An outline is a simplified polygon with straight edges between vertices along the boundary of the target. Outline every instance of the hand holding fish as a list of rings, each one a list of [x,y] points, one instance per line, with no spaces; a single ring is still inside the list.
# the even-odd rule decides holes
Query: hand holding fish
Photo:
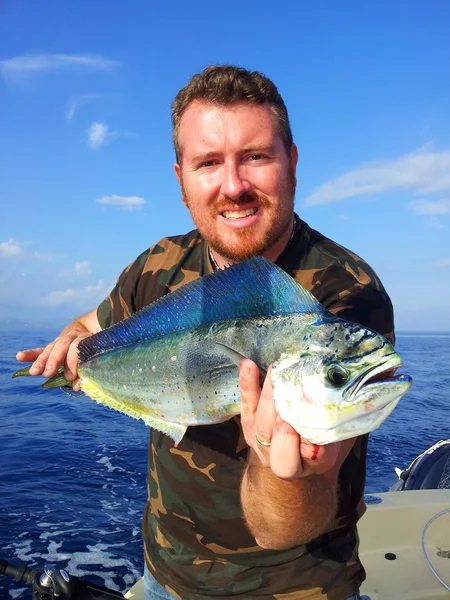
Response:
[[[273,397],[270,366],[262,390],[259,383],[259,371],[255,363],[244,359],[240,364],[241,419],[244,436],[251,449],[241,487],[241,505],[247,525],[259,546],[266,549],[281,550],[306,543],[325,532],[335,517],[337,506],[337,483],[339,470],[354,443],[354,438],[322,445],[311,444],[277,414]]]
[[[314,474],[319,475],[329,471],[336,465],[343,442],[332,443],[320,446],[309,442],[298,434],[293,427],[286,422],[277,414],[273,398],[270,366],[262,390],[259,384],[260,373],[255,363],[247,359],[240,362],[241,418],[244,436],[248,444],[256,454],[263,466],[269,467],[276,476],[287,481],[291,481]],[[345,444],[350,449],[353,440]]]
[[[77,376],[79,358],[78,345],[81,340],[100,330],[100,328],[95,310],[74,321],[64,328],[54,341],[50,343],[44,348],[27,349],[16,354],[16,359],[21,362],[33,362],[27,374],[34,376],[41,375],[50,378],[54,377],[62,364],[64,367],[64,375],[67,380],[71,382],[71,386],[74,391],[80,391],[80,380]]]

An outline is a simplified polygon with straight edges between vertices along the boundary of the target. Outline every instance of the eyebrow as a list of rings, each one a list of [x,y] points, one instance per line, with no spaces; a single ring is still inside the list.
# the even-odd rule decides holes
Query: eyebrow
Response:
[[[207,152],[199,154],[193,157],[190,162],[193,164],[196,163],[200,163],[208,160],[218,155],[218,152],[210,151],[211,152]]]
[[[258,145],[253,145],[247,146],[243,148],[243,152],[247,153],[250,152],[262,152],[273,153],[275,152],[275,148],[273,144],[262,144]]]

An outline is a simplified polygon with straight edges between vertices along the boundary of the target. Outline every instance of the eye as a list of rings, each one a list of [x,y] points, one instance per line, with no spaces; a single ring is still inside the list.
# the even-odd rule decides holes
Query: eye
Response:
[[[256,162],[267,161],[269,157],[268,156],[267,154],[261,153],[253,153],[248,156],[246,160],[248,160],[250,162]]]
[[[349,378],[349,372],[340,365],[338,364],[331,364],[328,369],[326,374],[329,381],[334,385],[338,387],[346,384]]]

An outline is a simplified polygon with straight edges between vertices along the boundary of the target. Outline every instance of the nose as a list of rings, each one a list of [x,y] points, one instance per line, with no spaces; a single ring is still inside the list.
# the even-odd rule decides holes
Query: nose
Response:
[[[234,163],[225,163],[223,170],[223,178],[221,186],[221,191],[222,195],[231,199],[235,200],[239,199],[242,195],[250,190],[250,184],[243,176],[241,166]]]

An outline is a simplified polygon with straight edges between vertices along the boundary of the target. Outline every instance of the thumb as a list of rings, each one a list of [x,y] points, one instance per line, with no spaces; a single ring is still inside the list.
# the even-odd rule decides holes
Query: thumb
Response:
[[[239,365],[239,379],[241,395],[241,419],[252,418],[256,415],[256,411],[261,393],[261,390],[259,382],[260,374],[259,370],[256,364],[248,359],[243,359]]]

